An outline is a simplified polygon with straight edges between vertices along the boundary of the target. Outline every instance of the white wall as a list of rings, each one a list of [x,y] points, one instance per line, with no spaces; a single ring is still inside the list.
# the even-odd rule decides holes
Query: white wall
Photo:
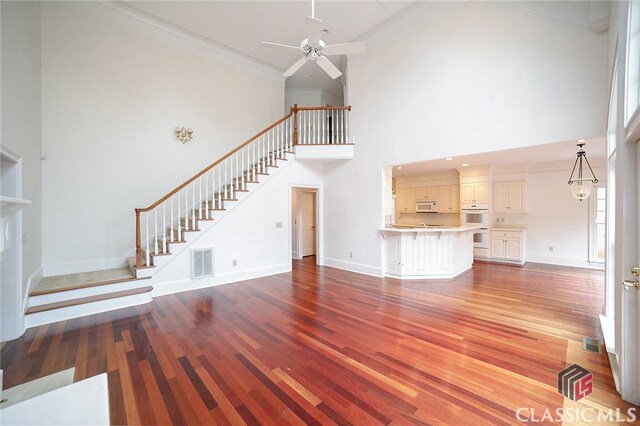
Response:
[[[2,144],[22,158],[22,197],[31,200],[32,204],[24,208],[22,212],[23,235],[18,237],[23,239],[22,291],[10,299],[7,292],[2,295],[3,302],[1,310],[5,313],[10,309],[17,309],[22,312],[23,297],[26,293],[29,278],[39,273],[42,263],[41,170],[40,150],[41,142],[41,122],[40,109],[41,105],[40,62],[40,2],[0,2],[1,24],[1,132]]]
[[[113,14],[103,16],[94,3],[44,3],[42,7],[42,143],[47,159],[43,164],[43,251],[45,275],[49,275],[123,266],[125,257],[134,253],[134,208],[147,206],[221,156],[282,116],[284,97],[284,82],[279,76],[243,68],[213,52],[184,48],[183,44],[166,39],[161,41],[141,23],[120,22]],[[195,139],[184,146],[174,138],[174,129],[181,126],[192,127]]]
[[[383,222],[383,194],[379,176],[384,165],[397,164],[603,135],[606,119],[606,35],[600,36],[575,26],[567,26],[513,11],[490,3],[470,2],[439,2],[430,4],[367,40],[367,54],[349,59],[348,98],[353,108],[351,116],[351,133],[357,140],[355,160],[345,163],[325,166],[325,180],[328,233],[326,256],[341,261],[352,251],[360,267],[379,271],[381,263],[381,239],[377,230]]]
[[[527,213],[516,214],[512,213],[498,213],[492,214],[492,226],[521,225],[527,227],[526,242],[527,261],[572,266],[589,267],[589,224],[591,204],[589,200],[581,202],[573,198],[567,183],[570,170],[531,172],[527,174],[526,183]],[[606,176],[604,168],[594,167],[594,172],[603,182]],[[495,218],[504,219],[504,223],[496,224]],[[549,251],[549,246],[553,246],[553,252]]]
[[[279,169],[269,169],[278,171],[268,181],[250,190],[249,196],[226,215],[215,221],[213,226],[191,245],[189,249],[214,247],[214,277],[195,280],[190,279],[191,250],[185,250],[176,256],[153,277],[154,295],[156,295],[231,282],[288,271],[291,267],[291,242],[292,186],[318,188],[319,213],[317,226],[323,230],[322,197],[323,167],[321,163],[303,163],[290,159],[287,165]],[[237,266],[233,267],[233,260],[237,260]],[[277,227],[275,223],[281,223],[283,227]]]

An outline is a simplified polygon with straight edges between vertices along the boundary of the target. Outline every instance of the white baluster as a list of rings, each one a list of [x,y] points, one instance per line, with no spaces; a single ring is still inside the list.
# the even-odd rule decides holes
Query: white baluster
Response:
[[[208,196],[209,191],[208,190],[208,174],[205,174],[205,218],[208,219],[210,218],[210,213],[209,209]]]
[[[162,249],[163,253],[166,253],[166,220],[165,207],[165,203],[163,203],[162,206],[162,237],[163,235],[162,244]]]
[[[177,235],[178,241],[182,241],[181,230],[180,209],[181,208],[180,191],[178,193],[177,211],[178,217],[177,231]],[[172,231],[173,229],[173,224],[172,226]]]
[[[346,110],[343,109],[342,111],[341,118],[341,132],[342,138],[341,143],[344,144],[345,142],[345,114]]]
[[[170,241],[173,242],[175,241],[174,228],[173,229],[174,217],[174,198],[172,195],[170,203]]]
[[[203,218],[202,211],[203,204],[202,193],[202,179],[198,179],[199,185],[199,202],[198,207],[199,205],[199,212],[198,210],[199,216],[198,218],[201,219]]]
[[[350,129],[350,113],[347,109],[345,112],[346,122],[346,143],[349,143]]]
[[[157,232],[158,228],[157,209],[154,209],[154,253],[158,254],[157,253],[159,252],[158,245],[158,243]]]
[[[191,208],[192,216],[192,225],[191,229],[196,229],[195,214],[195,180],[192,184],[192,210]]]
[[[146,258],[146,266],[150,266],[150,260],[149,239],[149,215],[148,212],[145,216],[146,238],[146,248],[145,252]]]
[[[185,230],[189,229],[189,217],[188,198],[188,186],[189,185],[185,186],[185,223],[183,229],[183,235]]]

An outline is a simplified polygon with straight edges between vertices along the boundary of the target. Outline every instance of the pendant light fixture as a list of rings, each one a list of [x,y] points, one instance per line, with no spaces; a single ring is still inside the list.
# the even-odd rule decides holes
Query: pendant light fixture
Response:
[[[571,189],[573,197],[580,201],[587,199],[590,195],[593,187],[598,181],[594,173],[586,156],[586,152],[584,148],[585,143],[577,143],[578,148],[576,161],[575,161],[568,184],[571,185]],[[583,177],[583,162],[585,162],[588,167],[592,177],[590,178]],[[576,171],[576,167],[578,168],[577,172],[577,176],[574,180],[574,174]]]

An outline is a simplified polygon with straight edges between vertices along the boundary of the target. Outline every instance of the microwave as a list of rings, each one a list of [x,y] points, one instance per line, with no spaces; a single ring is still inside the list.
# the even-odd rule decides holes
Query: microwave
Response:
[[[419,213],[437,213],[438,211],[438,202],[436,201],[420,201],[416,202],[416,212]]]

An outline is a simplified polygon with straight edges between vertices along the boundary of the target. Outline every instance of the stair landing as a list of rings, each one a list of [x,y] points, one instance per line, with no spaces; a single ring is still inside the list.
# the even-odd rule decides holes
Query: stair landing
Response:
[[[127,267],[120,268],[71,274],[46,277],[42,278],[30,292],[30,296],[34,296],[77,289],[128,281],[133,281],[137,279],[131,269]]]

